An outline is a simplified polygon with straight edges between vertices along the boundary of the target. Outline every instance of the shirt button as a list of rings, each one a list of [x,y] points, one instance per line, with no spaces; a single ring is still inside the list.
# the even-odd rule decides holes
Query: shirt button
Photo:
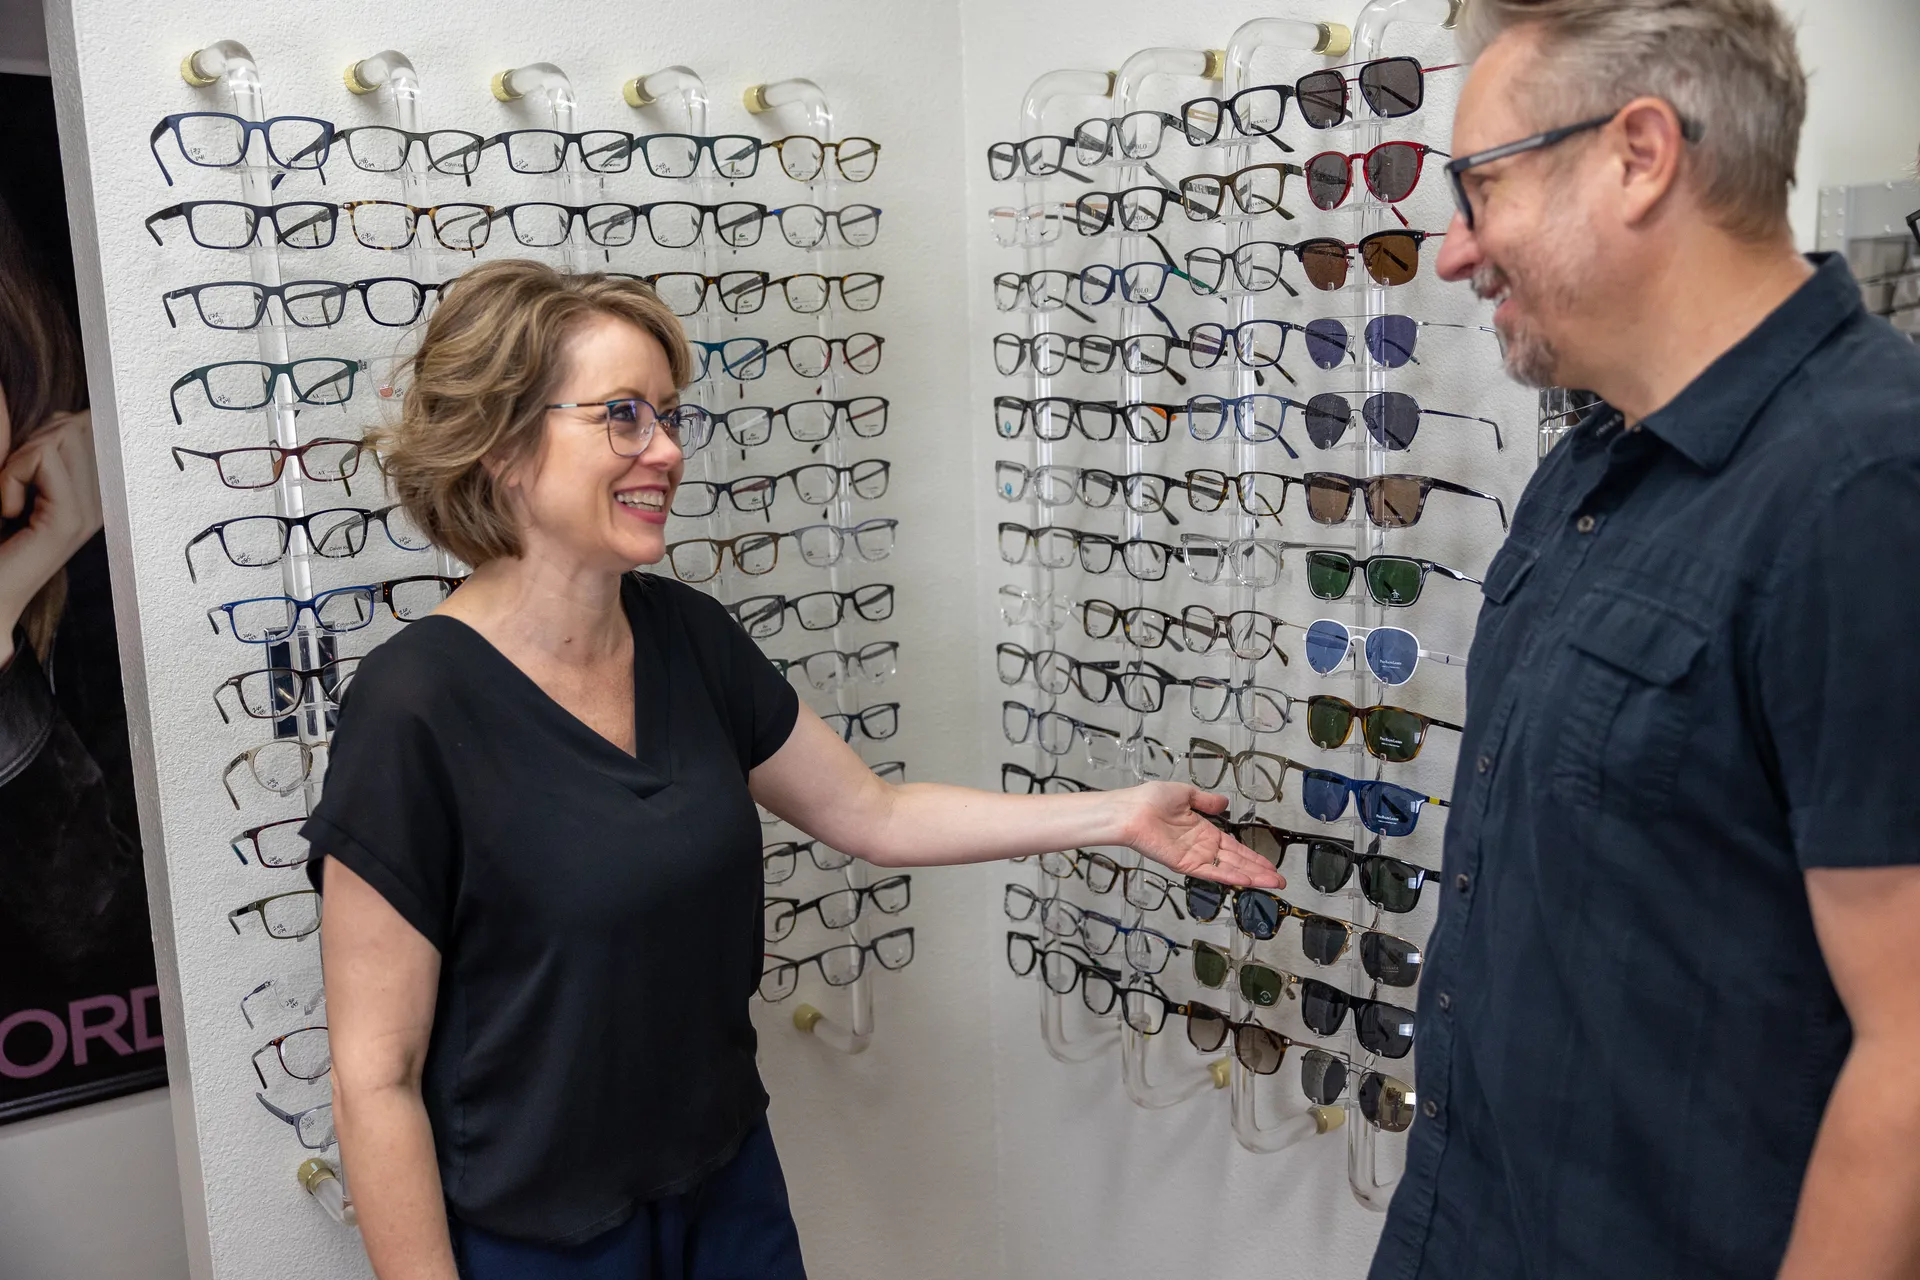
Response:
[[[1477,772],[1484,774],[1488,772],[1493,761],[1489,755],[1481,754],[1476,761],[1476,766]]]
[[[1438,1106],[1431,1098],[1422,1103],[1422,1111],[1430,1119],[1437,1116]]]
[[[1590,514],[1582,514],[1575,523],[1576,531],[1583,535],[1592,533],[1596,526],[1597,522],[1594,516]]]
[[[1463,893],[1467,892],[1470,886],[1470,877],[1465,873],[1461,873],[1456,876],[1455,882],[1457,890]]]
[[[1451,999],[1450,994],[1446,992],[1441,992],[1438,997],[1438,1001],[1440,1006],[1443,1011],[1450,1010],[1451,1004]]]

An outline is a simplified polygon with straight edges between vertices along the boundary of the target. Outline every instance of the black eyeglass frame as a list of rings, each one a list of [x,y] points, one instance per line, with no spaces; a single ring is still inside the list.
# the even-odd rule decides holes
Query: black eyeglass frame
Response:
[[[1476,229],[1476,218],[1464,185],[1464,175],[1472,169],[1510,157],[1553,147],[1571,138],[1610,125],[1624,111],[1623,107],[1613,112],[1549,130],[1521,139],[1450,160],[1444,168],[1456,207],[1469,231]],[[1704,134],[1704,125],[1680,116],[1682,137],[1689,143],[1697,143]]]

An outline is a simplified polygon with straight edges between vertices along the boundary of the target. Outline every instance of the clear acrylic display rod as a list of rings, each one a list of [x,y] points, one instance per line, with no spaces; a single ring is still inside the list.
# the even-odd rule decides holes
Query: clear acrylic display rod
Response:
[[[1019,139],[1043,135],[1046,110],[1055,99],[1073,97],[1109,99],[1115,75],[1111,72],[1063,69],[1046,72],[1033,81],[1022,101]],[[1118,1033],[1111,1027],[1077,1040],[1067,1032],[1066,999],[1037,979],[1042,1040],[1051,1057],[1067,1065],[1089,1061],[1105,1052]],[[1015,234],[1022,246],[1023,270],[1028,273],[1044,269],[1048,261],[1044,200],[1049,179],[1028,174],[1023,164]],[[1047,623],[1053,607],[1056,574],[1036,557],[1029,585],[1036,600],[1032,626],[1024,637],[1035,654],[1053,645]],[[1030,362],[1030,399],[1036,400],[1053,395],[1052,376],[1042,372],[1037,359]],[[1035,340],[1051,331],[1051,312],[1028,305],[1028,338]],[[1053,442],[1042,438],[1036,424],[1032,447],[1032,466],[1036,469],[1053,465]],[[1032,766],[1037,777],[1051,773],[1048,756],[1039,745],[1038,725],[1033,728]],[[1019,231],[1021,211],[1041,207],[1040,230],[1030,238]],[[1049,522],[1038,484],[1032,485],[1032,526],[1038,528]],[[1035,894],[1043,899],[1051,893],[1040,859],[1034,859]],[[1035,669],[1034,700],[1044,711],[1049,709]]]
[[[183,58],[180,69],[184,81],[196,89],[225,84],[233,114],[250,123],[268,119],[264,90],[256,64],[246,47],[235,41],[221,39]],[[312,751],[312,765],[302,789],[303,808],[310,812],[319,795],[319,781],[325,774],[327,741],[326,698],[317,681],[308,681],[294,717],[298,739]],[[304,527],[294,527],[281,563],[281,588],[286,597],[301,600],[313,597],[310,571],[311,545]],[[274,176],[264,139],[248,147],[240,173],[244,201],[257,206],[273,205]],[[271,406],[273,442],[288,451],[299,446],[299,425],[291,378],[275,378]],[[292,666],[313,670],[324,664],[319,627],[311,612],[301,610],[290,643]],[[277,241],[265,225],[247,251],[254,281],[270,287],[282,284]],[[301,467],[286,466],[274,486],[276,515],[295,518],[305,515]],[[262,323],[255,330],[260,360],[282,364],[290,361],[285,328]]]
[[[661,110],[676,103],[688,133],[697,137],[706,135],[710,98],[703,78],[689,67],[674,65],[626,81],[621,88],[623,102],[637,111]],[[728,479],[727,453],[716,438],[689,461],[689,468],[707,483],[722,484]],[[693,336],[701,342],[716,342],[716,318],[703,291],[700,306],[690,318]],[[704,535],[720,541],[730,535],[728,505],[716,500],[714,511],[700,522]],[[687,389],[693,402],[716,414],[720,409],[717,379],[707,378]],[[719,275],[718,248],[701,230],[698,272],[711,279]],[[694,174],[685,180],[694,184],[696,202],[713,204],[712,184],[696,150]],[[712,587],[715,597],[728,604],[736,574],[730,570],[717,574]]]
[[[490,80],[490,92],[500,103],[510,103],[529,97],[548,112],[550,127],[564,135],[577,132],[577,100],[569,77],[553,63],[540,62],[496,73]],[[560,168],[555,175],[561,204],[576,206],[588,204],[583,147],[563,143]],[[566,249],[568,269],[578,274],[597,269],[593,247],[576,234],[570,219]]]
[[[1344,25],[1283,19],[1255,19],[1236,28],[1227,45],[1221,97],[1227,99],[1250,86],[1253,56],[1264,47],[1337,57],[1347,53],[1352,35]],[[1257,1076],[1231,1054],[1224,1060],[1231,1075],[1231,1124],[1236,1140],[1247,1150],[1262,1154],[1277,1151],[1339,1127],[1346,1119],[1343,1107],[1307,1107],[1289,1111],[1278,1125],[1262,1129],[1257,1115]],[[1237,289],[1227,301],[1230,313],[1225,322],[1229,330],[1254,318],[1254,295]],[[1235,469],[1242,473],[1259,469],[1258,447],[1237,430],[1234,435]],[[1253,368],[1234,360],[1232,396],[1239,398],[1258,392]],[[1235,612],[1259,608],[1259,593],[1233,576],[1231,609]],[[1232,656],[1233,686],[1253,684],[1258,662]],[[1250,162],[1247,152],[1262,139],[1250,139],[1231,148],[1222,169],[1231,172]],[[1229,249],[1236,249],[1251,238],[1251,220],[1241,219],[1229,223]],[[1243,509],[1236,514],[1235,538],[1257,537],[1258,519]],[[1254,734],[1241,722],[1232,729],[1232,747],[1236,752],[1254,747]],[[1230,989],[1232,1016],[1240,1021],[1253,1013],[1236,987]],[[1236,929],[1231,943],[1237,960],[1251,959],[1253,944]]]
[[[1352,58],[1362,62],[1378,57],[1388,28],[1397,22],[1452,29],[1467,0],[1370,0],[1355,19]],[[1348,1177],[1352,1192],[1361,1205],[1376,1212],[1385,1212],[1400,1175],[1383,1180],[1379,1175],[1380,1130],[1361,1117],[1348,1126]],[[1355,446],[1364,465],[1355,474],[1368,477],[1385,472],[1391,460],[1368,431],[1359,431]],[[1355,555],[1362,558],[1384,550],[1384,535],[1362,509],[1355,536]],[[1388,312],[1387,288],[1377,283],[1360,262],[1367,320]],[[1361,150],[1368,150],[1384,141],[1386,121],[1373,116],[1361,97],[1353,109],[1370,113],[1357,141]],[[1364,627],[1384,624],[1384,607],[1373,603],[1370,591],[1358,591],[1358,619]],[[1371,700],[1370,670],[1356,654],[1354,704],[1367,705]],[[1386,205],[1368,205],[1358,236],[1386,228]],[[1368,395],[1386,390],[1385,368],[1368,354],[1366,388]],[[1358,1075],[1354,1076],[1346,1104],[1357,1111]],[[1363,766],[1367,761],[1357,740],[1352,752]],[[1355,840],[1364,840],[1368,833],[1358,826],[1356,813]],[[1369,1069],[1376,1063],[1373,1055],[1360,1053]],[[1357,875],[1354,890],[1356,904],[1362,903]]]
[[[1227,1079],[1210,1065],[1183,1065],[1171,1080],[1155,1083],[1149,1079],[1147,1059],[1150,1039],[1129,1025],[1123,1010],[1120,1022],[1122,1076],[1128,1097],[1139,1107],[1157,1109],[1177,1105],[1206,1090],[1226,1087]],[[1153,76],[1190,77],[1205,81],[1210,92],[1220,84],[1224,51],[1149,47],[1127,57],[1116,75],[1113,96],[1114,118],[1122,118],[1136,107],[1142,86]],[[1123,741],[1133,743],[1133,750],[1122,757],[1134,783],[1144,781],[1146,719],[1144,713],[1127,708]],[[1140,316],[1146,305],[1127,302],[1123,285],[1118,287],[1122,342],[1144,331]],[[1146,446],[1129,430],[1124,432],[1123,473],[1134,474],[1147,470]],[[1123,540],[1128,543],[1147,537],[1144,514],[1122,501]],[[1120,400],[1123,405],[1142,400],[1145,376],[1130,371],[1122,358]],[[1124,609],[1131,611],[1145,604],[1143,581],[1125,569],[1124,558],[1119,566],[1123,575]],[[1121,234],[1115,270],[1120,272],[1139,259],[1134,256],[1142,235]],[[1141,183],[1140,164],[1123,164],[1118,188],[1125,190]],[[1143,659],[1144,653],[1122,630],[1129,666]],[[1129,925],[1143,926],[1146,913],[1128,903]],[[1128,857],[1129,865],[1143,865],[1139,854]]]
[[[838,203],[837,154],[827,149],[834,140],[834,117],[823,89],[807,78],[791,78],[748,86],[742,98],[748,112],[757,117],[791,105],[803,116],[809,134],[822,144],[822,168],[811,186],[817,186],[816,200],[824,209]],[[844,1024],[810,1003],[801,1003],[792,1014],[794,1028],[845,1055],[862,1054],[870,1045],[874,1029],[872,965],[863,965],[859,976],[845,988],[850,1012]],[[831,347],[836,309],[829,284],[827,304],[816,314],[816,333],[828,342],[826,366],[815,394],[830,401],[840,398],[841,380]],[[844,471],[836,471],[841,478],[828,521],[842,530],[853,525],[852,496]],[[845,557],[856,554],[850,538],[843,538],[842,555],[828,568],[829,587],[837,593],[851,590]],[[824,443],[822,460],[837,469],[847,465],[845,436],[835,428]],[[836,257],[831,236],[824,234],[812,251],[818,273],[831,277]],[[835,706],[844,715],[860,710],[852,679],[841,679],[834,687]],[[869,881],[869,864],[857,858],[850,861],[843,872],[849,888],[864,889]],[[863,912],[846,930],[850,942],[863,946],[869,943],[868,915]],[[833,649],[848,653],[844,622],[836,622],[829,634]]]
[[[412,135],[425,132],[420,106],[421,89],[416,69],[408,56],[398,50],[386,49],[349,65],[342,74],[345,87],[355,96],[374,94],[385,86],[397,128]],[[417,207],[429,207],[434,204],[426,187],[423,150],[407,142],[404,162],[398,173],[404,203]],[[437,283],[434,243],[427,228],[418,228],[406,252],[415,279],[423,284]],[[435,571],[445,577],[463,577],[468,570],[465,564],[437,545],[433,549]],[[422,331],[432,311],[423,298],[421,313],[406,335],[410,341]]]

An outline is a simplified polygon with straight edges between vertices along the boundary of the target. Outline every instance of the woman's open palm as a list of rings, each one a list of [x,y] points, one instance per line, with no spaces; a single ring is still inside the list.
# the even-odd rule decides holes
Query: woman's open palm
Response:
[[[1228,797],[1176,782],[1149,782],[1130,790],[1138,798],[1137,809],[1127,820],[1125,845],[1177,872],[1229,884],[1269,888],[1284,887],[1285,882],[1273,865],[1202,815],[1226,813]]]

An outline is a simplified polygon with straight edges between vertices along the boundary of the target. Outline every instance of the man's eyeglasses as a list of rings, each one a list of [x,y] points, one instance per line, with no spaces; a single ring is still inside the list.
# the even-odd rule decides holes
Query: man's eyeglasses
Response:
[[[911,926],[879,935],[866,944],[851,943],[829,948],[801,959],[792,959],[768,953],[759,985],[759,995],[768,1002],[777,1002],[791,996],[796,988],[801,970],[809,964],[816,965],[822,977],[830,986],[848,986],[863,974],[867,957],[871,955],[883,968],[896,971],[904,968],[914,956],[914,931]]]
[[[1465,184],[1465,175],[1473,169],[1507,158],[1552,147],[1581,134],[1605,127],[1618,118],[1620,111],[1615,111],[1537,134],[1449,161],[1445,167],[1457,209],[1469,230],[1476,229],[1475,212]],[[1698,122],[1680,117],[1681,136],[1689,143],[1697,143],[1703,135],[1704,127]]]
[[[248,121],[234,114],[218,112],[186,112],[167,115],[155,126],[150,135],[150,149],[169,186],[174,182],[158,152],[159,139],[171,132],[183,157],[193,165],[216,168],[231,167],[243,162],[257,132],[271,162],[284,169],[320,170],[326,162],[335,133],[334,125],[322,119],[300,116],[276,116],[263,121]]]

